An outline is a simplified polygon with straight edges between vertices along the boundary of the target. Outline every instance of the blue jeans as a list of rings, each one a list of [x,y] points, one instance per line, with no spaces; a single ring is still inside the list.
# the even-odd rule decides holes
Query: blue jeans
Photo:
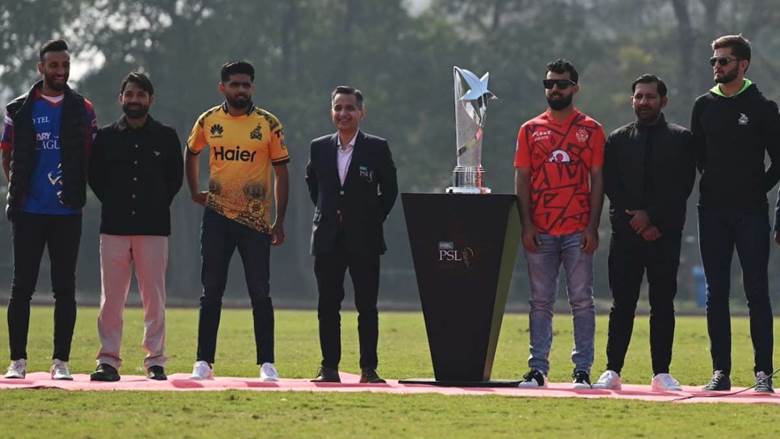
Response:
[[[539,370],[546,375],[549,370],[549,354],[552,343],[552,333],[553,308],[558,288],[559,269],[562,262],[565,270],[568,298],[573,318],[574,345],[571,356],[575,369],[590,372],[594,357],[595,309],[593,298],[593,255],[584,253],[581,249],[582,233],[578,232],[572,234],[557,236],[539,234],[541,244],[536,252],[525,251],[527,262],[531,290],[530,305],[530,356],[528,362],[530,368]]]
[[[213,364],[215,360],[216,343],[222,305],[222,299],[226,285],[230,260],[237,247],[244,266],[245,277],[253,311],[253,320],[257,357],[257,363],[274,362],[274,317],[272,303],[269,293],[270,235],[258,231],[225,217],[206,207],[203,217],[201,239],[202,267],[201,273],[203,292],[200,301],[197,356],[197,360]]]

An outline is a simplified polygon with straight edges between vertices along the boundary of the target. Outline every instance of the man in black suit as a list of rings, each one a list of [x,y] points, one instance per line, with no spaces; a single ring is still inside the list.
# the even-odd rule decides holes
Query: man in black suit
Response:
[[[360,350],[361,383],[385,383],[376,373],[377,363],[378,318],[377,303],[379,283],[379,257],[386,249],[383,234],[383,223],[392,208],[397,196],[397,183],[395,166],[386,140],[360,131],[359,124],[365,114],[362,91],[346,86],[338,86],[331,94],[331,118],[337,129],[336,133],[315,139],[311,142],[309,163],[306,168],[306,180],[312,201],[315,205],[311,246],[319,295],[318,310],[320,344],[323,356],[319,373],[313,382],[340,382],[338,370],[341,354],[340,331],[340,309],[344,294],[344,276],[348,267],[355,292],[355,304],[357,309]]]

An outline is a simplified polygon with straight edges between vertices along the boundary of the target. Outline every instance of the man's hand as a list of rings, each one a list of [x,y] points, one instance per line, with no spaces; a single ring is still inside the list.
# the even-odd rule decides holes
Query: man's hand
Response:
[[[655,226],[651,224],[651,225],[644,230],[641,234],[642,238],[647,241],[654,241],[662,237],[662,234],[659,229]]]
[[[584,252],[588,254],[592,254],[598,247],[599,241],[598,231],[596,228],[588,227],[583,231],[582,238],[581,248]]]
[[[203,206],[206,206],[208,196],[208,192],[206,191],[200,191],[192,194],[191,197],[194,202]]]
[[[780,231],[775,231],[774,238],[775,242],[779,245],[780,245]]]
[[[272,226],[271,231],[271,244],[274,246],[279,246],[284,242],[285,238],[283,223],[279,222],[275,222]]]
[[[526,250],[533,253],[537,251],[541,243],[539,239],[538,232],[537,228],[532,224],[528,224],[523,227],[522,234],[522,241],[524,246]]]
[[[651,226],[650,219],[646,211],[644,210],[626,210],[625,213],[633,217],[630,221],[630,225],[637,234],[641,234],[647,227]]]

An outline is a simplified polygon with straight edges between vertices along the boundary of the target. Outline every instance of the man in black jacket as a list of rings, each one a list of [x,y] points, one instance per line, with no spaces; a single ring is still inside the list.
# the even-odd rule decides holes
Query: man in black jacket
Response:
[[[306,180],[312,201],[315,205],[314,221],[311,243],[311,253],[315,256],[314,269],[319,291],[318,313],[320,342],[323,358],[316,382],[339,382],[338,366],[341,354],[339,309],[344,296],[344,276],[348,267],[353,282],[358,319],[360,351],[361,383],[384,383],[376,372],[377,364],[378,315],[377,302],[379,283],[380,256],[386,249],[383,234],[383,223],[393,206],[397,195],[396,172],[387,140],[360,132],[359,124],[364,115],[363,96],[359,89],[340,85],[333,92],[331,98],[331,115],[338,132],[315,139],[311,142],[310,159],[306,169]]]
[[[731,261],[736,247],[743,273],[743,283],[749,309],[751,334],[754,351],[754,368],[757,392],[772,392],[773,318],[768,288],[768,264],[770,241],[770,228],[766,193],[780,180],[780,118],[777,105],[763,96],[755,85],[744,76],[750,65],[751,50],[749,41],[739,34],[719,37],[712,44],[714,54],[710,60],[716,84],[709,92],[697,98],[692,111],[691,127],[698,152],[697,165],[701,173],[699,208],[700,249],[707,282],[707,320],[714,373],[705,390],[730,390],[731,342],[729,300],[731,281]],[[766,170],[764,160],[767,152],[772,164]]]
[[[681,249],[681,234],[685,221],[686,203],[695,179],[695,155],[690,131],[676,124],[667,123],[661,110],[667,103],[667,88],[663,80],[654,75],[644,74],[632,83],[632,104],[637,120],[612,132],[606,142],[604,171],[605,191],[610,200],[610,216],[612,227],[609,260],[609,278],[613,304],[610,314],[607,350],[607,368],[593,388],[621,389],[620,375],[632,333],[635,312],[643,276],[646,271],[649,286],[651,355],[653,371],[652,388],[658,391],[681,390],[679,383],[669,374],[675,323],[673,300],[677,291],[676,279]]]
[[[142,344],[147,352],[144,365],[150,379],[165,380],[164,366],[165,312],[165,278],[168,254],[168,236],[171,228],[169,207],[183,180],[183,162],[180,142],[175,130],[153,119],[147,112],[154,101],[154,88],[148,77],[142,73],[132,72],[121,83],[119,99],[124,114],[117,122],[98,130],[89,167],[89,185],[102,204],[100,234],[101,277],[102,283],[101,306],[98,318],[98,330],[101,346],[97,356],[98,369],[90,375],[92,381],[118,381],[121,362],[120,352],[123,324],[122,317],[134,264],[144,311],[145,332]]]
[[[42,78],[28,92],[7,105],[3,138],[1,143],[3,171],[9,182],[6,212],[11,225],[13,240],[13,278],[8,309],[8,321],[11,362],[5,378],[24,378],[26,373],[26,350],[30,316],[30,301],[36,286],[43,250],[48,249],[54,298],[54,347],[51,375],[53,379],[72,380],[68,365],[76,316],[75,275],[81,233],[82,209],[86,201],[86,179],[87,159],[97,124],[92,103],[68,87],[70,60],[67,43],[63,39],[46,42],[39,52],[38,71]]]

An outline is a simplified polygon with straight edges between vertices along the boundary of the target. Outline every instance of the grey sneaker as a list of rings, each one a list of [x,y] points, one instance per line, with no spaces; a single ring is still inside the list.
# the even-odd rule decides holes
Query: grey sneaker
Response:
[[[772,382],[772,375],[767,375],[764,371],[760,371],[756,373],[756,384],[754,390],[758,393],[774,393]]]
[[[715,370],[709,383],[704,386],[703,390],[712,391],[727,391],[731,389],[730,379],[729,375],[720,370]]]
[[[50,371],[51,375],[51,379],[56,380],[63,380],[72,381],[73,378],[70,372],[68,362],[59,360],[60,359],[54,359]]]
[[[27,367],[26,359],[19,359],[11,362],[3,378],[10,379],[24,379],[26,375],[26,365]]]

